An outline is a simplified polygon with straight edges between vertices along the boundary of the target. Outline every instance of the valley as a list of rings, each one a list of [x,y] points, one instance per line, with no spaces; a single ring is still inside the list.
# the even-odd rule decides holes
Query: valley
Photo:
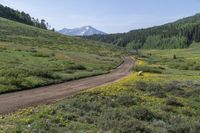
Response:
[[[48,1],[48,5],[45,1],[24,1],[20,0],[16,2],[0,1],[0,133],[114,133],[200,133],[200,14],[198,13],[200,4],[196,1],[190,2],[173,0],[165,1],[125,1],[83,1],[62,1],[56,2]],[[181,18],[176,16],[184,16],[190,13],[189,17]],[[105,32],[96,29],[89,25],[105,30]],[[81,28],[68,29],[63,27],[79,27]],[[39,19],[35,17],[44,17],[45,19]],[[23,11],[30,11],[30,15]],[[148,27],[138,29],[135,27]],[[10,5],[10,7],[1,4]],[[50,25],[51,22],[55,28]],[[59,31],[56,29],[63,29]]]
[[[199,44],[193,44],[190,48],[186,49],[168,50],[145,50],[138,58],[138,63],[137,67],[134,67],[131,74],[124,78],[112,84],[83,91],[75,95],[58,102],[51,105],[44,105],[34,108],[33,107],[21,110],[11,115],[5,116],[0,121],[2,131],[15,131],[40,132],[44,131],[55,132],[61,132],[65,130],[73,132],[96,132],[100,131],[121,132],[145,132],[149,133],[154,132],[183,132],[185,131],[194,133],[199,131],[199,117],[200,113],[199,104],[199,93],[200,73],[198,69],[199,65],[200,49]],[[190,63],[196,66],[189,65],[192,68],[185,69],[184,64],[190,64]],[[143,76],[138,76],[137,70],[143,70]],[[176,66],[172,66],[172,62],[176,62]],[[172,57],[176,55],[176,60]]]

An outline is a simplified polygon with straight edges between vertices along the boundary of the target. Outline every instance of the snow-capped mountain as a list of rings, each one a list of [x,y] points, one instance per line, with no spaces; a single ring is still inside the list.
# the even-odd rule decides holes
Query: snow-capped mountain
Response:
[[[59,31],[58,32],[65,35],[74,36],[87,36],[94,35],[99,34],[97,35],[102,35],[107,34],[94,28],[90,26],[85,26],[83,27],[78,28],[70,29],[65,28]]]

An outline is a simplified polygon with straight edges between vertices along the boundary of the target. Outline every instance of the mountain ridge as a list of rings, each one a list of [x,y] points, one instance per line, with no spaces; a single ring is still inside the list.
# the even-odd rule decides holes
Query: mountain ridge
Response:
[[[200,15],[198,12],[197,14],[177,20],[177,21],[158,26],[156,26],[148,28],[132,30],[126,33],[120,33],[105,35],[96,35],[90,36],[85,38],[106,43],[108,43],[119,46],[124,47],[130,46],[136,48],[134,49],[143,48],[152,49],[156,48],[161,49],[182,48],[186,48],[190,46],[193,42],[200,42]]]

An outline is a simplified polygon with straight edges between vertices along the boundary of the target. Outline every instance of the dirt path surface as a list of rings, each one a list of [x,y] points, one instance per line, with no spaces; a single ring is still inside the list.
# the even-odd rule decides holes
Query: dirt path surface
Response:
[[[125,59],[124,57],[124,63],[121,65],[116,69],[112,71],[108,74],[92,77],[77,80],[71,81],[64,83],[43,87],[27,90],[16,92],[5,94],[0,95],[0,114],[6,114],[11,113],[18,110],[19,109],[32,106],[36,106],[42,104],[48,104],[62,99],[73,94],[82,90],[91,88],[103,85],[114,82],[131,73],[131,69],[136,62],[137,61],[134,62],[130,57],[126,57]]]

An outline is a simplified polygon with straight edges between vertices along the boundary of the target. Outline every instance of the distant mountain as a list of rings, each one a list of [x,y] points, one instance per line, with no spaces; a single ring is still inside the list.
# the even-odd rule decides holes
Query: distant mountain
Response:
[[[94,28],[90,26],[84,26],[79,28],[69,29],[65,28],[59,31],[58,32],[65,35],[74,36],[84,36],[99,35],[103,35],[107,34]]]

